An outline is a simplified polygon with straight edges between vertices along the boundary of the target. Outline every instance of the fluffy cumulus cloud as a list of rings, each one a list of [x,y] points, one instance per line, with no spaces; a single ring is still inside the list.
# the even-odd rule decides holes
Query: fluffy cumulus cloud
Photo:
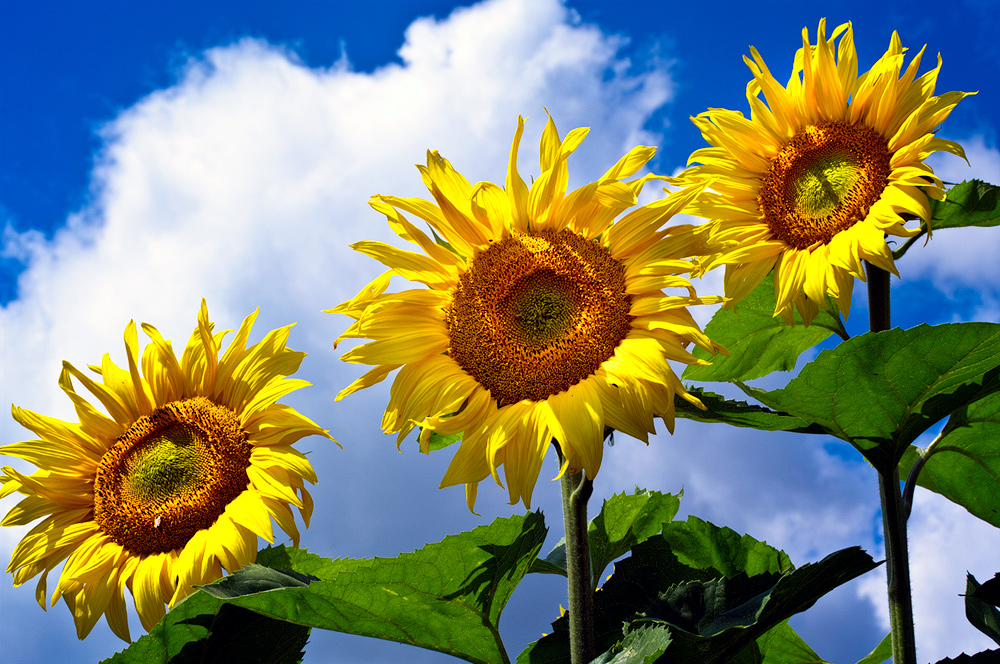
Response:
[[[569,167],[576,183],[596,177],[632,145],[660,143],[645,127],[651,115],[671,99],[672,83],[666,64],[633,67],[623,51],[624,41],[581,22],[557,0],[488,0],[438,19],[418,18],[407,29],[397,62],[366,72],[353,71],[347,59],[325,69],[305,67],[290,51],[252,39],[213,48],[191,59],[172,86],[139,100],[102,128],[103,147],[93,169],[91,201],[49,241],[35,234],[5,235],[5,250],[25,261],[16,298],[0,310],[0,356],[7,401],[44,413],[71,417],[70,404],[54,385],[63,358],[80,366],[97,362],[105,351],[122,363],[122,331],[129,319],[152,322],[178,347],[188,338],[202,296],[221,329],[233,328],[251,310],[261,307],[257,333],[298,320],[289,345],[308,352],[301,374],[315,385],[287,400],[331,430],[345,447],[305,441],[319,476],[316,519],[303,544],[328,556],[391,556],[483,522],[466,511],[462,489],[436,490],[449,453],[421,457],[409,443],[401,454],[376,430],[388,391],[384,385],[335,404],[332,396],[361,372],[336,360],[330,344],[348,322],[319,312],[353,295],[381,270],[375,262],[352,253],[347,244],[363,238],[394,241],[382,217],[365,205],[369,194],[426,195],[413,164],[423,160],[426,148],[437,149],[471,180],[502,181],[518,113],[531,116],[522,146],[522,173],[538,173],[535,151],[548,108],[563,133],[580,125],[594,128]],[[803,563],[850,544],[875,547],[877,492],[870,468],[797,437],[763,435],[678,422],[677,436],[660,435],[647,447],[623,436],[607,457],[594,500],[637,484],[671,492],[685,488],[684,510],[768,540]],[[29,589],[0,584],[0,603],[20,619],[0,621],[0,639],[12,661],[97,661],[121,646],[104,625],[79,645],[64,606],[42,615]],[[880,600],[878,571],[868,584],[840,592],[819,606],[824,619],[800,622],[808,640],[856,624],[865,637],[855,650],[862,655],[882,636],[871,625]],[[504,616],[504,635],[518,648],[545,631],[564,600],[560,584],[547,577],[529,579]],[[333,652],[350,652],[350,661],[446,661],[443,657],[386,643],[315,632],[310,661],[347,661]],[[921,517],[924,502],[918,502],[914,551],[950,526],[950,515]],[[504,491],[483,485],[478,506],[486,518],[510,512]],[[555,532],[559,530],[558,490],[542,485],[535,493]],[[6,559],[24,530],[0,529],[0,557]],[[0,419],[1,440],[21,440],[26,434],[11,421]],[[934,584],[939,573],[921,561],[914,576]],[[941,279],[961,274],[961,260],[952,260],[954,275],[939,267]],[[954,571],[954,561],[929,554],[927,559]],[[976,143],[986,157],[996,160],[996,150]],[[557,473],[549,459],[542,478]],[[949,612],[948,620],[965,621],[960,612]]]
[[[914,620],[918,637],[918,655],[921,661],[935,662],[948,657],[954,658],[963,651],[970,654],[996,647],[995,643],[965,620],[948,620],[946,616],[963,616],[965,611],[964,598],[967,571],[983,583],[996,573],[997,562],[996,551],[1000,549],[1000,533],[997,529],[970,515],[961,507],[931,492],[919,491],[915,494],[913,510],[909,524],[909,549],[913,582]],[[883,579],[870,574],[860,582],[860,593],[868,597],[876,608],[884,630],[889,630],[889,615]]]
[[[537,142],[549,110],[563,133],[581,124],[594,128],[571,167],[578,182],[598,176],[633,144],[658,145],[660,137],[643,129],[650,115],[671,98],[671,79],[665,66],[633,68],[622,50],[624,41],[580,20],[557,0],[493,0],[456,10],[446,18],[418,18],[407,28],[397,62],[366,72],[354,71],[346,59],[326,69],[305,67],[292,52],[258,40],[244,40],[198,53],[177,74],[177,83],[137,101],[100,130],[103,144],[93,169],[91,203],[68,217],[62,229],[49,241],[34,233],[4,236],[5,251],[25,261],[16,298],[0,310],[1,351],[6,401],[54,416],[72,417],[71,405],[54,384],[63,358],[79,366],[97,363],[106,351],[122,364],[122,332],[129,319],[153,323],[179,348],[190,334],[202,296],[220,329],[235,328],[246,314],[260,306],[257,333],[298,320],[289,344],[310,353],[300,373],[315,386],[287,400],[332,430],[345,447],[305,440],[322,483],[316,489],[317,516],[304,544],[331,555],[393,555],[482,522],[466,512],[462,490],[437,491],[448,455],[399,454],[377,429],[386,396],[384,388],[336,404],[332,397],[362,371],[337,361],[330,346],[349,321],[320,312],[353,295],[381,270],[378,264],[349,250],[348,244],[363,238],[395,241],[383,218],[365,204],[372,193],[427,196],[413,163],[424,161],[426,149],[437,149],[471,180],[503,181],[518,114],[530,116],[522,148],[522,173],[537,173]],[[120,645],[103,625],[82,644],[76,643],[65,606],[45,615],[35,606],[32,589],[0,584],[4,613],[15,610],[25,619],[0,621],[0,639],[19,661],[98,661]],[[0,529],[0,556],[6,560],[24,530]],[[368,662],[395,658],[378,645],[348,639],[352,653],[374,648]],[[0,423],[0,439],[21,440],[28,434],[9,419]],[[488,514],[509,514],[500,490],[482,503]],[[535,612],[536,622],[514,642],[535,638],[549,622]]]

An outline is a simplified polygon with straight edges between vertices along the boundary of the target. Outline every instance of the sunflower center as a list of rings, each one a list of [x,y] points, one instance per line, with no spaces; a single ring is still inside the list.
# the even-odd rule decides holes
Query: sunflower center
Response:
[[[247,472],[252,448],[234,412],[203,397],[196,397],[169,403],[134,422],[101,459],[95,479],[94,520],[111,539],[131,552],[141,554],[159,553],[182,548],[195,533],[212,525],[228,504],[249,485]]]
[[[831,121],[806,127],[786,144],[772,160],[759,188],[758,202],[765,221],[774,236],[792,247],[804,249],[817,243],[828,243],[834,236],[866,218],[871,207],[879,198],[886,187],[891,168],[887,141],[876,130],[861,124]]]
[[[541,344],[558,339],[573,322],[574,316],[578,308],[577,295],[573,290],[573,282],[548,271],[541,271],[527,277],[513,287],[501,303],[501,308],[510,313],[511,330],[527,344]]]
[[[493,395],[500,406],[527,400],[538,401],[565,390],[594,373],[612,354],[631,328],[631,298],[625,291],[625,268],[603,247],[572,232],[548,230],[529,234],[516,234],[496,243],[474,258],[461,277],[446,318],[451,341],[449,350],[451,357]]]

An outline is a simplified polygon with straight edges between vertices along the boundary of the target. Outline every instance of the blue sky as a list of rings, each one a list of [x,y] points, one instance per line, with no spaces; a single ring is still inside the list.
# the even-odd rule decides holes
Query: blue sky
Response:
[[[201,296],[220,327],[231,328],[260,305],[259,333],[298,320],[289,344],[310,353],[301,373],[315,385],[288,400],[328,428],[344,447],[305,440],[318,474],[317,517],[302,544],[331,556],[390,556],[512,512],[501,489],[482,485],[479,518],[466,512],[462,490],[437,490],[450,452],[425,457],[406,444],[402,455],[377,429],[388,388],[372,389],[335,403],[332,396],[360,372],[338,361],[330,345],[348,321],[319,312],[354,294],[379,268],[346,247],[360,238],[391,240],[385,221],[365,205],[369,194],[425,195],[415,168],[427,148],[437,149],[471,180],[501,181],[518,113],[530,116],[522,151],[522,172],[531,173],[546,106],[563,133],[578,125],[594,128],[569,168],[576,184],[597,176],[635,143],[658,145],[653,171],[673,173],[703,141],[687,118],[712,106],[746,110],[744,56],[754,44],[780,78],[787,74],[803,28],[852,20],[862,68],[882,54],[895,28],[912,53],[927,43],[926,66],[939,51],[945,59],[937,90],[980,90],[955,110],[941,134],[964,143],[973,168],[950,156],[932,162],[947,181],[976,176],[1000,183],[996,81],[1000,79],[995,2],[873,3],[746,3],[558,2],[554,0],[495,0],[481,3],[399,2],[339,3],[322,2],[254,3],[16,3],[4,0],[0,25],[0,267],[0,351],[4,402],[67,418],[70,406],[54,384],[62,358],[83,366],[107,352],[121,359],[121,333],[130,318],[153,323],[178,344],[188,337]],[[855,543],[877,551],[877,489],[873,474],[854,454],[818,441],[678,423],[676,436],[659,435],[648,448],[623,436],[608,454],[596,487],[598,499],[637,484],[664,491],[686,490],[682,509],[784,547],[798,564]],[[998,534],[936,496],[922,495],[910,524],[920,655],[928,661],[989,646],[965,621],[960,600],[966,568],[982,579],[997,571]],[[903,260],[894,293],[894,323],[903,326],[959,320],[1000,321],[999,232],[990,230],[942,232]],[[13,589],[0,583],[0,640],[13,661],[93,662],[122,647],[103,623],[81,644],[62,604],[44,613],[33,603],[33,584]],[[855,662],[883,636],[884,579],[876,572],[829,597],[796,623],[818,653],[834,662]],[[548,628],[566,591],[554,578],[528,578],[500,623],[514,652]],[[446,661],[441,657],[387,643],[315,632],[306,662]],[[560,524],[554,465],[549,459],[535,494],[557,540]],[[863,287],[857,289],[850,328],[861,332],[865,322]],[[2,421],[0,440],[13,443],[27,434],[11,421]],[[7,559],[21,531],[2,529],[0,558]],[[697,287],[707,294],[720,289],[716,274]],[[974,543],[957,552],[946,545],[962,537]]]

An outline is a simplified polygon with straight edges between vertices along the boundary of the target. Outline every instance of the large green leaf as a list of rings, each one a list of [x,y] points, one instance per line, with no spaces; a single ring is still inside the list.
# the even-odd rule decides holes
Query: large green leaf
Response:
[[[674,495],[646,490],[638,490],[633,494],[627,495],[623,492],[605,501],[599,514],[590,522],[588,530],[592,564],[593,588],[597,587],[607,566],[640,543],[661,533],[665,525],[675,517],[679,508],[681,494]]]
[[[281,547],[263,549],[258,556],[258,565],[249,566],[194,594],[168,614],[161,624],[127,650],[128,658],[113,660],[114,664],[219,661],[215,659],[173,659],[180,654],[215,652],[213,644],[226,643],[217,633],[219,620],[228,616],[241,616],[241,626],[251,620],[308,634],[308,627],[320,628],[402,642],[446,653],[470,662],[501,663],[509,661],[501,642],[498,629],[500,614],[513,591],[537,555],[547,533],[540,513],[505,518],[394,558],[330,560],[300,549]],[[240,662],[287,660],[258,660],[248,656]]]
[[[1000,225],[1000,187],[979,180],[969,180],[958,184],[947,191],[945,200],[939,201],[930,199],[931,215],[930,227],[934,231],[949,228],[973,226],[987,227]],[[920,233],[903,244],[900,248],[893,252],[894,258],[898,260],[926,233],[926,227],[922,227]]]
[[[977,179],[964,181],[948,190],[944,201],[931,200],[932,222],[932,230],[947,228],[971,226],[987,227],[1000,225],[1000,187]]]
[[[733,426],[757,429],[767,431],[787,431],[801,433],[826,434],[827,430],[803,418],[797,417],[740,401],[727,399],[717,394],[694,387],[688,387],[689,392],[700,399],[707,408],[703,411],[679,396],[675,397],[675,413],[677,417],[704,422],[727,424]]]
[[[765,634],[757,639],[757,645],[761,657],[760,664],[830,664],[809,647],[801,637],[785,621],[770,630]]]
[[[771,605],[754,624],[754,631],[745,631],[736,653],[742,660],[745,648],[758,649],[755,640],[785,620],[790,614],[778,617],[783,612],[801,610],[829,589],[875,566],[870,557],[858,550],[846,550],[833,555],[833,561],[801,568],[794,572],[786,554],[751,537],[690,517],[685,521],[672,521],[664,525],[663,533],[633,547],[631,556],[615,565],[615,572],[594,596],[596,649],[608,659],[624,651],[623,626],[632,623],[651,609],[661,593],[686,583],[707,583],[737,576],[772,590]],[[532,644],[517,657],[520,664],[562,664],[568,661],[568,621],[565,616],[553,622],[553,632]],[[711,645],[727,657],[735,654],[728,649],[737,641],[724,643],[720,641]],[[663,632],[649,632],[649,637],[662,645]],[[675,645],[667,647],[666,657],[672,657]],[[668,626],[672,639],[677,628]],[[681,658],[676,661],[704,661],[697,658],[689,660]],[[780,585],[777,595],[772,591]]]
[[[670,633],[668,628],[661,626],[651,625],[637,628],[626,635],[619,646],[604,653],[593,661],[592,664],[653,664],[665,652],[670,642]]]
[[[842,343],[833,349],[824,351],[784,388],[768,392],[743,386],[746,392],[771,408],[813,421],[833,435],[851,443],[880,470],[894,467],[912,442],[937,421],[1000,388],[1000,325],[991,323],[958,323],[934,326],[921,325],[907,330],[894,329],[878,333],[868,333]]]
[[[996,599],[996,585],[1000,576],[997,576],[992,580],[980,585],[972,574],[968,574],[965,601],[967,618],[975,627],[995,641],[1000,645],[1000,613]],[[989,587],[992,582],[994,590],[990,594]]]
[[[1000,528],[1000,392],[993,393],[954,411],[942,431],[938,440],[925,452],[926,462],[917,477],[917,484],[942,495],[966,508],[970,513]],[[901,473],[908,473],[922,451],[910,445],[901,461]]]
[[[873,651],[859,661],[858,664],[880,664],[892,658],[892,633],[886,635]]]
[[[610,563],[641,542],[660,533],[664,524],[672,520],[679,508],[680,496],[641,489],[632,494],[619,493],[604,501],[601,511],[588,525],[588,536],[591,557],[592,587],[597,588],[605,570]],[[544,560],[538,560],[532,568],[533,572],[566,574],[565,538],[562,538]]]
[[[229,601],[267,616],[315,627],[396,641],[442,652],[470,662],[508,662],[498,631],[499,617],[508,599],[538,553],[547,532],[540,513],[502,519],[391,559],[326,559],[295,549],[277,548],[261,552],[260,563],[321,578],[305,588],[288,588],[235,598]]]
[[[249,564],[235,574],[225,577],[217,582],[201,588],[217,599],[230,599],[250,594],[283,588],[299,588],[308,586],[310,582],[320,580],[315,576],[288,571],[275,569],[258,564]]]
[[[197,591],[173,608],[149,633],[141,637],[123,651],[104,661],[105,664],[290,664],[302,661],[304,648],[310,631],[308,627],[262,616],[246,609],[228,604],[202,591]]]
[[[788,572],[794,568],[786,553],[748,535],[741,535],[730,528],[717,526],[690,515],[686,521],[671,522],[664,530],[663,536],[669,543],[671,551],[681,564],[693,569],[711,570],[714,576],[731,577],[743,572],[751,576],[770,573],[774,574]]]
[[[682,376],[685,380],[716,381],[752,380],[778,370],[789,371],[794,368],[798,357],[805,351],[819,344],[833,333],[839,333],[843,330],[838,314],[822,310],[808,327],[804,325],[799,313],[795,312],[795,326],[789,325],[774,315],[776,303],[772,274],[768,276],[734,308],[721,308],[706,326],[705,331],[709,337],[727,348],[729,356],[712,356],[701,348],[696,348],[692,353],[699,358],[713,361],[709,366],[688,365]]]
[[[831,554],[819,562],[806,564],[785,574],[763,574],[751,577],[742,574],[732,577],[679,584],[662,594],[633,625],[662,624],[669,626],[672,641],[665,654],[672,661],[696,661],[702,664],[723,664],[729,662],[743,649],[794,614],[806,610],[829,591],[877,567],[870,556],[856,546]]]
[[[930,200],[931,218],[930,228],[935,232],[941,229],[974,226],[987,227],[1000,225],[1000,189],[996,186],[976,179],[959,183],[946,192],[945,201]],[[926,232],[926,227],[922,227],[920,233],[909,240],[893,253],[895,260],[901,258]]]

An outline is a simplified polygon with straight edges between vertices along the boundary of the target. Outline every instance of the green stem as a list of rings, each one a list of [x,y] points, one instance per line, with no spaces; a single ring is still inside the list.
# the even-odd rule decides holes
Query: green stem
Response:
[[[889,273],[866,261],[865,264],[868,283],[869,314],[870,330],[875,333],[890,329],[890,288]]]
[[[576,474],[564,473],[561,480],[562,498],[566,537],[566,552],[568,583],[568,606],[570,629],[570,651],[572,664],[585,664],[595,658],[593,608],[593,589],[591,585],[591,568],[588,533],[587,502],[593,490],[592,482],[582,470]],[[558,447],[560,466],[566,461]]]
[[[894,664],[917,664],[913,619],[911,586],[909,573],[906,526],[897,462],[890,468],[879,468],[879,486],[885,538],[888,594],[892,640],[893,660]],[[869,315],[871,332],[881,332],[890,329],[890,293],[889,274],[880,268],[865,262],[868,281]]]

